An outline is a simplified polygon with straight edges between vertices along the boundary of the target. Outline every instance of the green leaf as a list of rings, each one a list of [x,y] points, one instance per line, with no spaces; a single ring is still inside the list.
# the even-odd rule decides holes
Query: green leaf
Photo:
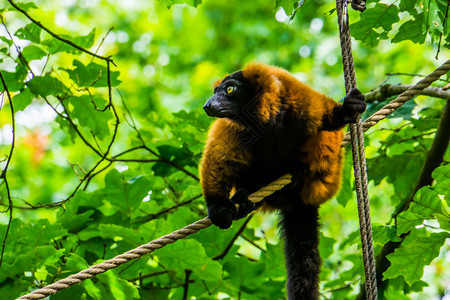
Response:
[[[389,225],[373,224],[372,230],[373,238],[374,242],[379,243],[377,244],[383,245],[390,241],[394,242],[398,242],[402,240],[401,238],[397,236],[396,231],[397,231],[397,227],[393,225]]]
[[[20,92],[20,93],[15,95],[12,99],[14,104],[14,109],[16,112],[19,111],[23,111],[26,107],[32,103],[33,97],[29,89],[25,89]]]
[[[3,36],[0,36],[0,40],[1,40],[6,44],[0,46],[5,46],[5,48],[7,44],[10,48],[13,44],[13,41]]]
[[[401,213],[397,216],[397,224],[398,228],[396,233],[401,234],[408,232],[416,226],[423,224],[424,220],[424,218],[417,214],[412,212],[409,210],[406,211]]]
[[[387,258],[391,262],[391,266],[383,274],[385,279],[392,279],[402,275],[410,287],[415,282],[420,280],[423,275],[423,270],[426,265],[430,264],[432,260],[438,256],[441,248],[447,238],[450,238],[450,233],[446,232],[439,233],[433,233],[428,237],[409,238],[403,242],[401,247],[396,249],[394,253],[388,255]]]
[[[433,40],[441,34],[445,34],[444,30],[444,26],[446,17],[445,16],[447,9],[448,2],[444,0],[427,0],[424,5],[429,7],[425,10],[427,23],[426,25],[426,29],[429,29],[430,34]]]
[[[173,5],[178,4],[187,4],[191,6],[196,7],[202,3],[202,0],[164,0],[165,4],[166,4],[167,8],[169,8]]]
[[[30,2],[22,3],[24,2],[19,2],[15,4],[20,7],[22,9],[26,11],[33,9],[37,9],[38,8],[34,2]],[[15,8],[11,6],[9,9],[13,10],[17,10]]]
[[[47,46],[49,53],[54,54],[60,52],[65,52],[69,53],[78,54],[82,52],[74,47],[59,40],[54,38],[51,38],[43,41],[42,44]],[[71,37],[66,35],[60,35],[61,37],[70,41],[76,45],[84,49],[88,49],[93,46],[95,39],[95,28],[90,33],[84,36]]]
[[[139,299],[139,293],[137,287],[131,283],[125,280],[121,279],[118,273],[114,270],[109,272],[104,273],[99,276],[100,282],[108,287],[109,293],[112,297],[112,299]],[[103,295],[101,299],[104,299]]]
[[[36,254],[36,256],[40,259],[47,265],[51,266],[55,265],[64,254],[65,250],[66,249],[61,249],[57,250],[52,246],[39,246],[35,248]]]
[[[360,40],[364,43],[372,47],[377,46],[380,40],[389,38],[387,34],[392,28],[393,24],[399,21],[398,13],[399,13],[398,7],[392,4],[388,5],[382,3],[378,3],[372,8],[366,9],[361,15],[360,20],[350,25],[350,31],[355,39]],[[375,30],[380,28],[383,30]]]
[[[424,160],[424,154],[419,150],[414,152],[407,151],[400,155],[385,156],[381,153],[374,158],[368,158],[367,161],[370,172],[368,172],[369,180],[374,180],[375,184],[379,184],[386,176],[388,182],[393,183],[395,191],[397,197],[402,198],[408,197],[411,191],[411,182],[414,182],[419,174]],[[402,168],[397,167],[402,165]]]
[[[160,154],[166,159],[182,167],[189,166],[196,167],[198,163],[193,153],[191,152],[186,143],[185,143],[180,147],[175,147],[171,145],[162,145],[157,147]],[[152,169],[155,173],[155,175],[164,177],[169,175],[173,172],[173,168],[168,164],[163,162],[159,162],[153,165]]]
[[[247,258],[241,257],[237,257],[230,261],[228,261],[223,265],[224,271],[228,273],[227,279],[237,291],[244,291],[249,294],[256,293],[258,289],[262,284],[261,279],[261,275],[264,271],[265,265],[262,263],[249,262]]]
[[[142,175],[131,179],[127,182],[126,189],[126,193],[128,200],[130,206],[135,209],[139,206],[142,201],[148,194],[151,186],[151,182],[148,176]]]
[[[416,5],[417,0],[402,0],[399,5],[399,10],[402,11],[407,11],[412,15],[413,15],[417,12],[415,8],[415,3]]]
[[[117,237],[124,241],[128,244],[134,245],[138,245],[144,243],[143,236],[139,234],[136,230],[131,229],[121,226],[113,224],[100,224],[99,226],[95,225],[78,233],[80,240],[85,241],[96,237],[100,237],[104,240],[110,239],[111,240],[117,240]]]
[[[417,104],[416,105],[415,101],[408,101],[400,107],[394,112],[387,117],[390,118],[402,118],[405,120],[411,120],[412,114],[413,109],[415,108]]]
[[[414,17],[414,20],[410,20],[400,26],[399,30],[395,37],[392,39],[392,43],[397,43],[404,40],[411,40],[412,42],[421,44],[425,42],[427,30],[424,23],[425,19],[424,12]]]
[[[353,192],[351,178],[353,173],[352,168],[353,168],[351,155],[350,151],[348,151],[344,163],[344,167],[343,171],[341,188],[338,195],[336,197],[338,203],[345,207],[347,205],[348,201],[352,199],[353,195]]]
[[[105,181],[105,191],[107,195],[107,200],[114,206],[121,208],[122,211],[128,213],[134,210],[141,204],[143,199],[148,193],[151,187],[149,179],[145,176],[141,176],[133,179],[127,182],[124,178],[123,174],[119,173],[115,168],[106,174]]]
[[[286,14],[288,16],[292,15],[296,6],[299,1],[297,0],[276,0],[275,7],[276,8],[282,7]]]
[[[24,40],[28,40],[34,43],[38,44],[41,42],[40,35],[42,30],[41,27],[40,27],[33,23],[30,23],[24,27],[17,30],[14,35]]]
[[[322,258],[326,258],[330,256],[333,252],[333,248],[337,241],[335,239],[328,237],[324,236],[322,232],[321,231],[320,235],[319,252]]]
[[[261,253],[261,257],[260,262],[265,264],[265,269],[264,273],[266,277],[270,278],[275,279],[286,276],[286,271],[283,252],[281,245],[272,245],[267,243],[265,252]],[[327,245],[328,240],[323,243]],[[322,238],[321,243],[322,245]],[[322,256],[322,252],[321,253]]]
[[[24,56],[27,61],[38,60],[45,56],[46,56],[46,52],[45,52],[40,48],[36,46],[32,45],[28,45],[30,46],[25,47],[23,51],[22,50],[22,55]]]
[[[98,97],[92,98],[88,95],[84,95],[79,97],[69,97],[66,101],[72,105],[73,109],[70,114],[72,118],[75,118],[79,121],[80,125],[86,127],[91,131],[101,140],[105,139],[109,134],[110,130],[109,129],[108,122],[112,117],[110,110],[100,111],[95,108],[93,102],[102,107],[106,101]]]
[[[433,171],[432,176],[435,180],[436,182],[433,188],[437,193],[445,196],[447,200],[448,201],[450,201],[450,164],[448,164],[437,168]],[[450,202],[448,202],[447,201],[448,205],[450,205]]]
[[[182,166],[186,166],[187,165],[195,167],[197,163],[193,158],[193,154],[189,149],[186,143],[185,143],[180,147],[175,147],[170,145],[166,145],[158,146],[157,148],[160,154],[165,158],[178,164]]]
[[[415,226],[422,224],[424,220],[438,218],[444,215],[444,210],[442,201],[437,193],[431,187],[427,186],[422,188],[415,194],[413,202],[410,203],[410,207],[407,211],[403,212],[397,217],[398,233],[399,235],[407,232]]]
[[[6,84],[9,91],[9,92],[13,92],[21,90],[24,86],[24,81],[26,77],[27,73],[26,69],[21,65],[17,65],[16,67],[16,71],[12,73],[11,72],[3,71],[2,69],[1,73],[4,78]],[[5,90],[5,89],[1,81],[0,82],[0,89],[1,91]]]
[[[26,83],[30,90],[33,94],[38,95],[42,97],[46,97],[52,95],[57,96],[61,96],[65,94],[67,89],[63,83],[57,79],[53,77],[48,73],[43,76],[34,76],[31,80]]]
[[[89,267],[89,265],[84,258],[74,253],[71,253],[66,259],[66,265],[69,269],[69,270],[77,272],[85,269]]]
[[[86,66],[78,60],[74,60],[72,65],[76,68],[72,70],[68,69],[64,69],[68,73],[71,79],[80,87],[108,87],[107,76],[107,68],[92,62]],[[118,86],[121,81],[117,79],[120,73],[116,71],[110,73],[110,80],[111,86]]]
[[[436,192],[432,187],[426,186],[418,191],[414,196],[414,202],[412,202],[409,209],[413,212],[418,214],[424,217],[424,218],[444,213],[443,205],[441,200],[439,196]]]
[[[96,208],[95,198],[90,194],[88,194],[81,190],[76,193],[72,199],[61,211],[60,223],[70,232],[78,232],[84,228],[86,228],[91,220],[91,216],[95,213],[94,209],[86,209],[86,203],[88,203]],[[83,211],[78,207],[84,206]]]
[[[185,268],[191,270],[202,280],[209,281],[217,281],[221,279],[221,275],[222,269],[220,264],[216,261],[214,261],[206,255],[202,244],[194,240],[187,240],[185,239],[161,249],[157,254],[159,260],[164,262],[164,266],[169,269],[184,272]]]
[[[397,289],[392,285],[390,283],[384,293],[385,299],[407,300],[408,300],[412,299],[407,295],[405,295],[405,293],[403,289]]]

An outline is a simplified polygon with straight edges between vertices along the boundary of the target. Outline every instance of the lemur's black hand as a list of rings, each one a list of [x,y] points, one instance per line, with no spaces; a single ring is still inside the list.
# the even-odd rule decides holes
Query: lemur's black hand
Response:
[[[249,193],[246,189],[239,189],[232,197],[230,200],[235,204],[239,204],[238,205],[237,211],[234,217],[234,220],[237,220],[243,218],[253,211],[254,210],[262,205],[262,200],[261,202],[256,204],[252,202],[248,199]]]
[[[365,111],[366,107],[366,103],[364,102],[365,96],[361,93],[359,89],[353,88],[348,95],[344,98],[344,102],[341,108],[341,117],[345,123],[352,123],[356,122],[356,115]]]
[[[237,210],[234,204],[231,201],[227,200],[223,202],[216,202],[208,203],[207,201],[208,217],[211,219],[212,223],[222,229],[226,229],[230,227],[232,223],[234,217],[237,213]]]

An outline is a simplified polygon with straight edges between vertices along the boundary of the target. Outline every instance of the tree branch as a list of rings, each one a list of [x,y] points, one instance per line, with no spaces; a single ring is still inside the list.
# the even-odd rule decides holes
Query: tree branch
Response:
[[[225,248],[222,253],[219,254],[212,258],[214,260],[219,260],[225,257],[231,248],[234,244],[234,243],[237,239],[242,233],[245,229],[247,225],[253,216],[253,214],[250,214],[245,221],[238,230]]]
[[[185,281],[184,285],[183,300],[187,300],[188,298],[188,290],[189,284],[191,281],[189,280],[190,276],[192,273],[192,271],[188,269],[186,269],[185,272]]]
[[[405,91],[414,85],[396,85],[386,84],[382,85],[374,91],[365,94],[366,99],[364,100],[368,103],[376,101],[383,101],[392,96],[399,95]],[[421,92],[421,95],[423,95],[450,100],[450,91],[445,91],[441,88],[437,87],[428,87]]]
[[[139,280],[141,283],[143,279],[149,278],[155,276],[157,276],[169,273],[169,271],[167,270],[161,270],[163,271],[159,271],[151,273],[145,275],[141,275],[138,277],[127,279],[126,280],[130,282],[133,282]]]
[[[13,204],[10,192],[10,190],[6,174],[13,155],[15,144],[15,115],[13,101],[5,80],[1,71],[0,74],[0,79],[7,97],[9,101],[10,105],[11,116],[12,130],[12,140],[9,154],[7,159],[6,164],[0,175],[0,179],[2,179],[6,189],[8,201],[9,218],[6,230],[4,239],[2,245],[2,249],[0,257],[0,269],[2,264],[6,245],[6,241],[8,236],[11,224],[13,217]]]

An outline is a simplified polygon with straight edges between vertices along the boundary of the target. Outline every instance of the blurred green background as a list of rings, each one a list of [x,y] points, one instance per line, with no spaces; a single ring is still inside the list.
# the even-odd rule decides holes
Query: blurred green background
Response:
[[[31,16],[51,31],[105,57],[111,57],[111,99],[109,95],[106,63],[57,40],[5,1],[0,2],[0,68],[14,105],[15,147],[0,187],[0,239],[4,245],[0,269],[0,291],[6,299],[12,299],[182,227],[206,215],[198,179],[198,166],[211,120],[201,108],[211,95],[213,82],[253,61],[280,66],[292,72],[298,79],[337,100],[345,96],[335,5],[332,1],[309,0],[299,3],[294,1],[167,0],[163,1],[37,0],[18,4]],[[433,175],[435,182],[412,201],[419,207],[426,202],[433,203],[433,211],[416,210],[403,212],[404,219],[415,220],[406,224],[400,222],[395,208],[412,199],[414,188],[435,135],[446,99],[420,96],[366,133],[366,144],[376,255],[389,242],[402,241],[390,260],[393,264],[380,291],[380,299],[446,299],[449,295],[449,226],[448,148],[439,169]],[[256,214],[236,240],[232,239],[244,221],[239,221],[226,231],[209,228],[194,236],[50,297],[59,299],[285,299],[285,275],[282,247],[276,229],[276,215]],[[402,1],[367,2],[368,9],[362,14],[349,9],[358,87],[365,93],[387,84],[413,84],[450,58],[448,30],[448,0]],[[341,193],[321,208],[321,254],[323,258],[321,293],[322,299],[357,299],[364,276],[350,158],[348,156]],[[0,114],[0,167],[4,170],[8,163],[12,137],[12,112],[7,93],[3,91]],[[378,98],[369,102],[366,117],[390,100]],[[442,87],[450,82],[446,74],[434,86]],[[233,245],[224,258],[216,259],[231,241]]]

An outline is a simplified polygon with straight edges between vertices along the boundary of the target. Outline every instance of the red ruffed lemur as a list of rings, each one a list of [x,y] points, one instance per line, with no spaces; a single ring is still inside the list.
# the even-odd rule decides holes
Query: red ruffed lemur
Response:
[[[285,254],[287,273],[287,291],[289,300],[317,299],[319,294],[318,284],[321,261],[318,249],[318,207],[333,196],[339,190],[342,167],[342,155],[341,144],[343,136],[342,127],[348,123],[355,122],[356,114],[365,111],[364,95],[355,88],[346,96],[342,105],[307,86],[283,69],[257,63],[253,63],[217,82],[214,89],[214,96],[207,101],[203,108],[209,116],[219,118],[212,125],[201,163],[201,182],[209,217],[215,225],[223,229],[229,228],[234,220],[241,218],[257,208],[264,211],[279,210],[281,234],[285,241]],[[248,200],[248,195],[287,173],[291,173],[293,177],[292,183],[264,199],[260,204],[254,204]]]

